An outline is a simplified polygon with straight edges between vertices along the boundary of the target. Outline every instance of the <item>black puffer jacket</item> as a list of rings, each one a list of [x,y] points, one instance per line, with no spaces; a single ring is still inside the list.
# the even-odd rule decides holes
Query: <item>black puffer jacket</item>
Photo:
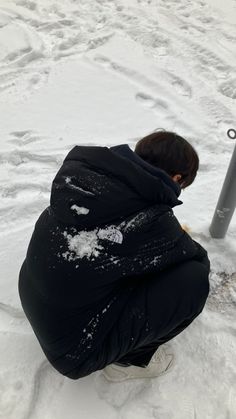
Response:
[[[76,146],[69,152],[55,178],[52,185],[50,206],[44,210],[37,221],[29,245],[26,257],[20,272],[19,289],[22,306],[49,361],[63,374],[70,376],[73,348],[77,348],[77,357],[72,361],[78,365],[86,359],[114,324],[135,286],[135,281],[143,277],[145,273],[158,272],[168,267],[193,258],[200,260],[206,256],[205,250],[184,233],[171,208],[182,203],[178,199],[180,188],[166,173],[153,167],[141,159],[126,145],[112,147]]]

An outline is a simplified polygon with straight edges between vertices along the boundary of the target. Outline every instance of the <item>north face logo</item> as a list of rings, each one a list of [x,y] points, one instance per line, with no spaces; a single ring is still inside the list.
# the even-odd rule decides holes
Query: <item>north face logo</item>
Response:
[[[104,240],[104,239],[117,243],[121,244],[123,241],[123,236],[121,232],[116,228],[111,226],[105,229],[100,229],[97,234],[99,238]]]

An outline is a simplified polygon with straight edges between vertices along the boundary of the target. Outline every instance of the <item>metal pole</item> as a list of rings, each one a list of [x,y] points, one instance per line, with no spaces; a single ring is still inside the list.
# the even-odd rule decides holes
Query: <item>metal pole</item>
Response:
[[[215,211],[209,230],[212,237],[215,238],[224,238],[225,236],[236,206],[236,145],[231,159],[221,192]],[[232,139],[236,139],[236,131],[233,129],[229,129],[227,133],[228,137]]]

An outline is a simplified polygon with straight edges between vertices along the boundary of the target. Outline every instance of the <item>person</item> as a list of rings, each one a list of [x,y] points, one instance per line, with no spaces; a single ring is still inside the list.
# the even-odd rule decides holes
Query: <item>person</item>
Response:
[[[19,293],[23,309],[48,360],[57,371],[73,380],[84,377],[100,369],[109,380],[118,381],[129,378],[152,377],[166,372],[173,363],[173,357],[166,343],[184,330],[203,310],[209,291],[209,281],[210,263],[206,250],[183,229],[173,213],[173,207],[183,203],[178,198],[182,190],[191,185],[196,176],[199,165],[198,153],[187,140],[173,132],[161,130],[150,134],[138,141],[134,151],[126,143],[110,147],[100,146],[75,146],[68,154],[53,181],[49,205],[38,218],[19,275]]]

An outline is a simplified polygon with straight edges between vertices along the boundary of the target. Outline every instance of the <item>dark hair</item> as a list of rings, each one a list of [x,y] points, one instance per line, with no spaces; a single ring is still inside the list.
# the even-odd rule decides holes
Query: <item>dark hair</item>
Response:
[[[142,159],[155,166],[167,172],[171,176],[177,174],[183,175],[179,182],[180,185],[183,189],[192,184],[196,176],[199,165],[199,158],[197,153],[190,143],[180,136],[173,132],[163,131],[157,131],[139,140],[135,147],[135,151]]]

